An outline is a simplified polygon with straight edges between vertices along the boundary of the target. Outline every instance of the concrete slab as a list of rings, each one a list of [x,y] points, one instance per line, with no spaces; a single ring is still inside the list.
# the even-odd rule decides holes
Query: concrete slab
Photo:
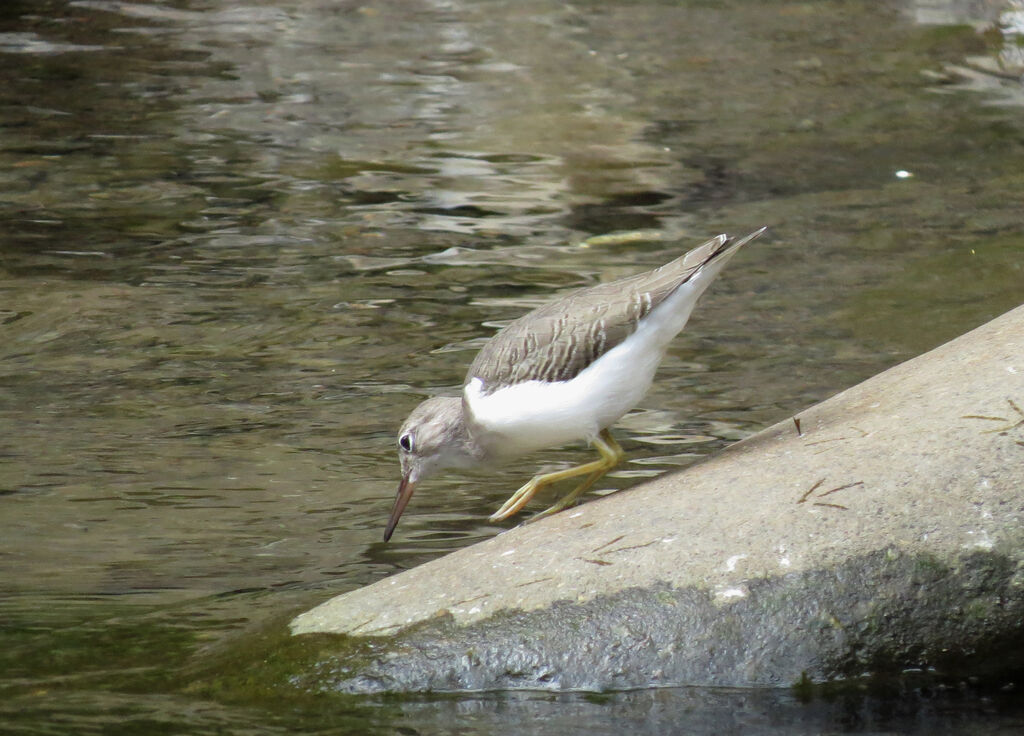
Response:
[[[1024,307],[1020,307],[950,343],[882,373],[799,414],[801,434],[790,418],[700,464],[500,535],[318,606],[292,621],[293,634],[329,633],[378,638],[370,648],[346,638],[334,665],[302,676],[308,687],[347,691],[483,689],[517,687],[600,689],[675,684],[789,685],[803,675],[825,680],[896,667],[991,665],[982,652],[1024,646]]]

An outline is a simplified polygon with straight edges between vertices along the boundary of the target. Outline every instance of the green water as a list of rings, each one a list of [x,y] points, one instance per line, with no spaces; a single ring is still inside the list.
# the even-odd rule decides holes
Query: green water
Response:
[[[291,613],[499,532],[485,518],[537,467],[585,458],[581,447],[546,451],[522,466],[437,479],[418,491],[390,545],[379,541],[398,478],[393,433],[422,397],[458,384],[477,347],[495,328],[557,291],[652,268],[711,235],[770,226],[770,233],[734,261],[674,345],[649,397],[616,431],[631,460],[604,485],[609,491],[690,463],[879,371],[947,340],[1024,301],[1024,110],[1017,82],[967,73],[1006,50],[1009,38],[965,24],[915,22],[940,6],[839,2],[392,2],[138,2],[23,0],[0,5],[0,694],[0,733],[485,733],[521,730],[582,732],[809,733],[822,732],[1009,733],[1020,727],[1016,696],[933,692],[803,702],[788,692],[668,691],[600,696],[543,694],[325,701],[288,688],[288,665],[305,655],[282,637]],[[645,230],[645,240],[584,243],[592,235]]]

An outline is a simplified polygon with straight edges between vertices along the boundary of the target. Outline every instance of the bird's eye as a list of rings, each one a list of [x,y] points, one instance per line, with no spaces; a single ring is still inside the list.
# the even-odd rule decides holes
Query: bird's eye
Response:
[[[413,442],[413,437],[411,433],[404,433],[399,439],[399,445],[402,450],[406,452],[412,452],[414,443]]]

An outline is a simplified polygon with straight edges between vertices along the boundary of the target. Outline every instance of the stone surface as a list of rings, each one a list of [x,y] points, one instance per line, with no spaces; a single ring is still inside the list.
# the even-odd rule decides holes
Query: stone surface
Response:
[[[1024,309],[1020,307],[950,343],[870,379],[799,414],[802,435],[790,418],[700,464],[506,533],[320,605],[292,621],[292,633],[340,633],[336,653],[296,679],[307,687],[348,691],[526,688],[602,689],[676,684],[789,685],[805,675],[819,680],[914,667],[946,667],[969,673],[1009,667],[1024,646]]]

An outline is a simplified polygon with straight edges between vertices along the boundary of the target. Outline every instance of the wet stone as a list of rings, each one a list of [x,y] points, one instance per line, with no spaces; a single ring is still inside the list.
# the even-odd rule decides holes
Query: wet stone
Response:
[[[338,633],[336,651],[293,679],[305,689],[353,692],[502,689],[606,690],[669,685],[781,686],[930,668],[963,677],[1011,677],[1024,649],[1024,445],[1024,308],[1019,308],[951,342],[799,413],[800,430],[790,418],[696,466],[517,529],[322,604],[292,621],[293,634]]]

